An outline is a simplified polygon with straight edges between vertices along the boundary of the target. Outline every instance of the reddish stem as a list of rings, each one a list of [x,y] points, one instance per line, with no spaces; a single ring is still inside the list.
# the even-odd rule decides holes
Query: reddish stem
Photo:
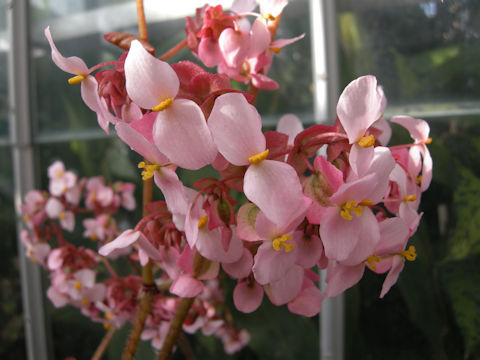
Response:
[[[185,47],[187,43],[187,39],[185,39],[166,52],[159,57],[160,60],[165,61],[176,54],[177,53]]]

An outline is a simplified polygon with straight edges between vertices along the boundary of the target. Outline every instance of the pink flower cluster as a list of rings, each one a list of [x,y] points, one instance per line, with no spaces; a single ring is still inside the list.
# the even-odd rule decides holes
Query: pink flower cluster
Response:
[[[323,298],[337,295],[360,281],[366,268],[379,274],[387,273],[379,296],[384,296],[395,283],[407,260],[416,260],[415,248],[407,242],[415,232],[422,215],[418,210],[421,195],[429,186],[432,176],[432,160],[426,145],[430,143],[428,124],[423,120],[405,116],[395,116],[389,121],[383,118],[386,99],[374,76],[363,76],[351,82],[339,97],[335,125],[314,125],[304,130],[299,120],[292,114],[283,116],[276,131],[262,132],[262,120],[253,103],[254,95],[230,89],[230,79],[242,81],[257,89],[274,89],[278,85],[266,75],[274,55],[281,47],[299,39],[274,40],[273,36],[286,1],[261,1],[259,13],[253,13],[255,1],[235,1],[232,11],[226,12],[219,6],[198,8],[195,19],[187,19],[187,47],[208,67],[216,66],[218,74],[211,74],[198,65],[186,61],[171,65],[155,57],[136,39],[118,61],[89,69],[80,58],[64,58],[55,46],[48,28],[44,31],[50,43],[54,62],[63,70],[76,75],[69,83],[81,83],[82,99],[97,115],[100,126],[106,131],[113,125],[119,138],[145,159],[139,165],[144,180],[153,178],[166,202],[152,202],[146,208],[147,214],[136,226],[117,235],[110,228],[109,207],[130,206],[129,186],[124,184],[120,195],[97,178],[86,181],[86,208],[96,214],[96,218],[84,222],[86,236],[102,241],[98,254],[65,246],[51,253],[46,264],[53,273],[49,297],[57,304],[69,303],[78,306],[94,320],[117,326],[130,320],[137,301],[129,296],[141,287],[139,277],[120,278],[114,275],[102,284],[96,284],[92,267],[123,255],[143,266],[154,263],[157,287],[168,288],[171,295],[160,294],[156,297],[142,337],[151,340],[155,348],[160,348],[178,302],[178,298],[197,298],[182,328],[189,333],[201,328],[205,335],[215,334],[224,340],[227,351],[237,350],[248,341],[248,333],[234,329],[225,319],[218,277],[223,272],[237,281],[233,294],[234,307],[247,314],[260,307],[265,294],[274,305],[286,305],[291,312],[305,316],[314,316],[320,312]],[[71,229],[78,193],[75,176],[63,169],[51,177],[50,197],[38,192],[27,195],[25,210],[32,228],[47,220],[59,219],[63,229]],[[176,172],[177,167],[196,170],[206,166],[214,167],[219,176],[197,180],[193,188],[185,187]],[[391,133],[390,122],[406,128],[413,139],[412,143],[387,148]],[[318,269],[327,269],[326,286],[320,288]],[[116,67],[91,75],[99,67],[112,64]],[[246,199],[240,205],[234,198]],[[79,250],[83,256],[71,255]],[[97,320],[100,312],[106,318]]]

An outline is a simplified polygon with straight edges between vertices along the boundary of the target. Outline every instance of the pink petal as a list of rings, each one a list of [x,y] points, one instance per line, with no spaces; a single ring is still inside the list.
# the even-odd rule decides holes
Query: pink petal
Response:
[[[303,232],[295,232],[293,236],[297,250],[297,255],[296,264],[300,265],[305,268],[309,268],[313,266],[318,262],[321,257],[323,253],[323,246],[321,241],[319,237],[314,235],[308,237],[303,234]]]
[[[269,160],[265,160],[258,164],[249,166],[245,174],[244,181],[244,192],[247,198],[259,207],[266,216],[279,227],[285,226],[308,209],[306,209],[303,197],[302,188],[295,170],[288,164],[276,161]]]
[[[276,90],[279,86],[277,82],[265,75],[260,73],[252,73],[250,75],[252,82],[253,85],[258,88],[264,90]]]
[[[227,93],[217,98],[208,121],[208,125],[220,153],[231,163],[238,166],[249,164],[248,158],[264,151],[266,142],[261,129],[262,128],[261,119],[255,107],[249,104],[243,95],[239,93]]]
[[[138,240],[141,234],[139,231],[135,231],[131,229],[125,231],[112,241],[106,244],[99,249],[99,254],[103,256],[107,256],[115,250],[125,248],[131,245]]]
[[[371,126],[377,129],[377,130],[381,132],[381,135],[377,136],[376,135],[376,139],[382,146],[386,146],[390,140],[392,134],[392,130],[390,124],[382,117],[378,120]]]
[[[296,252],[295,245],[289,253],[282,250],[276,251],[273,247],[271,241],[265,241],[258,249],[254,259],[254,264],[252,270],[256,280],[259,284],[264,285],[281,279],[294,264],[296,259]]]
[[[243,248],[242,256],[236,262],[228,263],[222,263],[222,267],[227,274],[236,279],[241,279],[247,277],[251,273],[253,264],[253,257],[251,253],[247,248]]]
[[[202,111],[198,105],[191,100],[181,99],[176,99],[169,107],[158,114],[153,130],[153,137],[156,145],[160,151],[164,154],[174,163],[186,169],[195,170],[213,162],[217,154],[217,150],[212,140],[212,136],[206,122]]]
[[[198,55],[200,59],[204,64],[204,65],[208,67],[212,67],[217,65],[223,61],[223,57],[219,47],[218,42],[210,38],[202,38],[199,44],[198,49]]]
[[[288,303],[288,308],[290,312],[304,316],[311,317],[317,315],[321,310],[323,295],[319,289],[312,283],[314,282],[304,280],[303,288],[295,299]],[[304,283],[308,283],[311,285],[306,287]]]
[[[66,58],[62,56],[56,47],[53,41],[50,31],[49,26],[43,31],[50,45],[51,49],[51,53],[52,59],[57,66],[64,71],[68,73],[80,75],[86,75],[90,73],[84,61],[76,56]]]
[[[270,14],[275,17],[279,15],[283,11],[284,7],[288,4],[288,0],[261,0],[259,1],[260,7],[260,12],[265,15]]]
[[[177,174],[172,168],[164,167],[155,172],[154,175],[155,184],[160,188],[164,196],[168,209],[171,213],[178,214],[186,215],[189,206],[185,192],[185,188],[183,184],[179,179]]]
[[[199,281],[188,274],[182,274],[173,282],[169,290],[173,294],[179,296],[183,298],[191,298],[195,297],[200,294],[203,290],[204,286],[203,282]]]
[[[64,207],[63,204],[57,199],[53,197],[49,198],[45,206],[45,210],[47,214],[50,218],[58,218],[60,214],[64,211]]]
[[[327,286],[325,290],[325,297],[334,297],[345,291],[347,289],[359,282],[362,277],[364,272],[365,266],[362,264],[355,266],[346,266],[338,264],[334,267],[329,266],[328,273]]]
[[[293,38],[285,39],[277,39],[270,44],[270,48],[282,48],[295,42],[305,37],[305,34],[302,34],[298,36]]]
[[[236,262],[242,256],[243,250],[242,252],[243,246],[242,241],[234,235],[232,237],[228,248],[226,251],[222,245],[222,228],[217,228],[210,231],[204,226],[199,232],[197,241],[195,245],[199,253],[206,258],[213,261],[229,263]]]
[[[235,307],[240,311],[246,313],[250,313],[254,311],[261,305],[263,298],[263,289],[258,283],[254,282],[250,284],[246,282],[239,282],[236,286],[233,293],[233,298]]]
[[[248,53],[246,57],[250,58],[255,57],[262,53],[267,49],[270,44],[271,40],[271,35],[265,23],[257,18],[253,24],[250,33],[250,48],[248,49]]]
[[[409,230],[408,226],[404,220],[398,217],[394,217],[385,220],[379,223],[380,236],[380,240],[376,246],[374,252],[377,255],[388,255],[395,252],[399,252],[403,250],[408,240],[409,234]]]
[[[279,119],[277,126],[277,131],[288,135],[288,143],[292,145],[297,134],[304,130],[303,125],[297,116],[293,114],[286,114]]]
[[[422,154],[423,158],[422,175],[421,186],[421,190],[424,191],[428,189],[430,185],[432,179],[433,173],[433,161],[429,151],[427,147],[425,146],[424,145]]]
[[[395,116],[391,118],[391,122],[396,123],[400,125],[408,130],[412,138],[417,142],[426,141],[428,138],[430,130],[428,123],[425,120],[413,118],[409,116]]]
[[[133,121],[130,126],[139,133],[149,142],[153,144],[154,142],[152,133],[154,124],[157,117],[157,112],[151,112],[147,113],[137,120]]]
[[[233,68],[240,68],[244,61],[247,56],[249,49],[249,42],[250,38],[245,32],[241,31],[237,31],[231,28],[227,28],[222,31],[219,37],[218,42],[219,47],[222,54],[223,58],[227,65]]]
[[[175,98],[178,92],[179,86],[179,80],[174,70],[166,63],[156,58],[146,51],[138,40],[134,40],[131,44],[124,66],[126,82],[126,89],[129,96],[136,104],[145,109],[151,109],[159,104],[163,101],[169,98]]]
[[[380,293],[380,298],[383,298],[385,295],[390,289],[397,281],[400,274],[404,267],[405,263],[403,257],[399,256],[394,256],[392,263],[392,267],[386,277],[382,286],[381,295]]]
[[[236,230],[237,236],[243,240],[248,241],[257,241],[262,239],[259,236],[255,231],[255,223],[257,215],[260,211],[258,207],[254,204],[248,202],[241,206],[237,213],[237,225]]]
[[[168,163],[168,159],[151,143],[143,136],[129,125],[130,124],[124,123],[117,123],[115,127],[117,135],[134,151],[141,155],[147,160],[154,164],[164,164]]]
[[[340,121],[347,134],[350,144],[354,143],[364,136],[366,130],[376,121],[381,117],[384,105],[382,101],[383,96],[383,92],[379,92],[377,88],[377,81],[374,76],[368,75],[359,78],[351,82],[344,90],[339,99],[337,107],[337,113]]]
[[[279,306],[287,303],[293,300],[298,295],[301,290],[304,276],[304,271],[302,267],[295,265],[289,269],[287,273],[279,280],[269,284],[269,285],[266,289],[267,294],[273,304]]]

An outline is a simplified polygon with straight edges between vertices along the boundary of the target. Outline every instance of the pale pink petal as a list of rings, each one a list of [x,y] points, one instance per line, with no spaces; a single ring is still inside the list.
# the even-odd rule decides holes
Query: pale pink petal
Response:
[[[248,12],[250,12],[254,10],[257,4],[256,0],[234,0],[234,1],[230,9],[234,12],[238,14]]]
[[[250,44],[250,48],[248,49],[248,53],[246,57],[250,58],[255,57],[262,53],[267,49],[270,44],[271,40],[271,35],[265,23],[257,18],[253,24],[250,33],[250,38],[249,40]]]
[[[56,196],[60,196],[63,195],[66,190],[65,181],[64,183],[63,178],[53,178],[50,180],[49,187],[49,191],[52,195]]]
[[[382,116],[380,119],[375,122],[372,126],[381,132],[381,135],[377,136],[376,139],[382,146],[386,146],[390,140],[392,134],[392,130],[390,125]]]
[[[404,249],[409,237],[409,229],[407,223],[403,219],[396,217],[385,220],[379,223],[380,236],[380,240],[377,244],[374,250],[375,254],[380,256],[402,251]]]
[[[254,282],[250,283],[244,282],[239,282],[236,286],[233,293],[233,298],[235,307],[240,311],[246,313],[250,313],[254,311],[261,305],[263,298],[263,289],[258,283]]]
[[[297,134],[304,130],[303,125],[297,116],[293,114],[286,114],[281,117],[278,122],[276,129],[277,131],[288,135],[288,143],[292,145]]]
[[[131,43],[130,49],[124,64],[126,83],[126,89],[129,96],[136,104],[145,109],[151,109],[170,97],[174,99],[178,92],[179,86],[179,81],[175,72],[170,65],[156,58],[145,50],[139,41],[135,40]]]
[[[83,80],[81,84],[81,96],[86,105],[93,111],[97,113],[97,120],[101,128],[107,133],[109,132],[109,123],[115,123],[116,121],[114,116],[109,112],[105,102],[104,103],[103,97],[101,100],[98,94],[98,84],[96,80],[93,76],[89,76]]]
[[[274,237],[282,236],[284,233],[277,225],[269,220],[263,212],[259,212],[256,217],[255,224],[255,231],[262,240],[270,240],[276,238]]]
[[[96,275],[94,271],[90,269],[82,269],[80,270],[79,270],[73,274],[74,279],[78,281],[84,286],[88,287],[92,287],[95,283],[95,281]]]
[[[121,117],[123,122],[127,123],[131,123],[138,120],[142,118],[143,115],[141,110],[139,106],[132,102],[129,104],[125,104],[122,106],[121,113]]]
[[[305,33],[293,38],[283,39],[277,39],[270,44],[270,48],[280,48],[280,49],[297,41],[305,37]]]
[[[148,258],[156,261],[160,261],[163,259],[162,255],[143,234],[144,233],[140,233],[140,236],[137,241],[138,247],[139,245],[139,250],[143,251],[148,257]],[[147,265],[146,264],[145,260],[142,266],[143,266]]]
[[[391,118],[391,122],[396,123],[400,125],[408,130],[412,138],[417,142],[422,142],[427,140],[429,135],[430,129],[428,124],[425,120],[413,118],[409,116],[395,116]]]
[[[258,88],[264,90],[276,90],[279,86],[277,82],[265,75],[260,73],[252,73],[250,75],[252,82],[253,85]]]
[[[343,173],[331,163],[327,161],[324,157],[319,155],[315,158],[314,163],[314,168],[322,173],[323,177],[327,182],[329,187],[333,193],[337,191],[339,187],[343,184]],[[320,186],[328,186],[322,184]]]
[[[61,307],[62,307],[68,304],[68,297],[64,294],[59,292],[55,287],[51,286],[47,289],[47,296],[56,308]]]
[[[202,268],[202,272],[197,276],[198,280],[212,280],[217,278],[219,273],[220,268],[220,264],[218,262],[208,261],[207,261],[205,266],[203,267]]]
[[[354,181],[347,183],[342,184],[338,189],[337,192],[330,197],[330,201],[335,203],[341,205],[349,201],[354,201],[359,203],[363,200],[368,200],[369,195],[370,195],[377,185],[377,182],[375,174],[370,174],[366,176]]]
[[[153,127],[158,114],[157,112],[151,112],[147,113],[137,120],[133,121],[130,126],[139,133],[149,142],[153,144],[154,143],[153,136]]]
[[[180,214],[186,214],[189,206],[185,192],[185,188],[183,184],[179,179],[177,174],[172,168],[164,167],[154,173],[154,177],[155,183],[161,190],[164,196],[168,208],[171,213]]]
[[[305,268],[309,268],[313,266],[318,262],[321,257],[323,253],[323,246],[321,241],[319,237],[314,235],[310,236],[305,235],[301,232],[298,231],[293,234],[293,238],[295,242],[295,246],[297,247],[297,255],[296,264],[300,265]]]
[[[240,68],[248,54],[249,50],[249,38],[248,34],[242,31],[237,31],[232,28],[227,28],[222,31],[219,37],[218,42],[219,47],[222,54],[223,58],[227,65],[233,68]]]
[[[75,217],[73,213],[69,211],[65,212],[64,212],[62,216],[60,216],[60,223],[62,228],[71,232],[74,230],[75,224]]]
[[[51,53],[52,59],[57,66],[64,71],[72,74],[81,75],[87,75],[89,72],[85,62],[81,59],[75,56],[66,58],[62,56],[56,47],[53,41],[50,30],[48,26],[44,31],[46,37],[50,45],[51,49]]]
[[[295,299],[300,292],[302,287],[304,275],[304,269],[300,266],[296,265],[291,267],[283,277],[277,281],[270,283],[266,288],[266,292],[269,297],[272,303],[278,306],[285,304]]]
[[[205,66],[210,67],[216,66],[223,61],[223,57],[219,47],[218,42],[210,38],[202,38],[199,44],[198,49],[198,53],[199,59],[203,62]]]
[[[288,0],[261,0],[259,1],[260,7],[260,11],[262,15],[265,15],[270,14],[275,17],[279,15],[283,10],[286,5],[288,4]]]
[[[362,264],[355,266],[346,266],[338,264],[334,267],[329,266],[328,271],[328,283],[324,295],[327,297],[334,297],[345,291],[347,289],[359,282],[363,275],[365,268],[366,267]]]
[[[136,152],[142,156],[147,160],[154,164],[163,164],[168,163],[168,159],[158,150],[154,144],[149,142],[147,139],[134,129],[127,123],[117,123],[115,126],[116,133],[132,150]]]
[[[45,210],[47,214],[50,218],[58,218],[60,215],[64,210],[64,208],[63,204],[57,199],[53,197],[49,198],[45,206]]]
[[[402,256],[394,256],[393,259],[392,263],[392,267],[386,277],[382,286],[381,295],[380,293],[380,298],[383,298],[385,295],[390,289],[397,281],[400,274],[404,267],[405,263],[405,261]]]
[[[423,158],[422,175],[421,186],[421,190],[424,191],[428,189],[430,185],[432,179],[433,173],[433,161],[429,151],[427,147],[425,146],[424,145],[422,154]]]
[[[281,249],[278,251],[273,248],[271,241],[265,241],[258,249],[254,259],[254,264],[252,270],[257,282],[262,285],[270,283],[281,279],[292,266],[294,266],[296,258],[296,250],[295,245],[289,253]]]
[[[236,262],[228,263],[222,263],[222,267],[227,274],[236,279],[241,279],[247,277],[251,273],[253,264],[253,257],[251,253],[248,249],[244,248],[241,257]]]
[[[261,129],[262,125],[260,116],[255,108],[249,104],[243,95],[239,93],[229,93],[220,96],[216,100],[208,121],[208,125],[212,133],[213,139],[218,148],[219,152],[231,163],[238,166],[247,165],[249,164],[248,158],[264,151],[265,147],[266,141]]]
[[[99,254],[103,256],[107,256],[116,249],[120,249],[125,248],[131,245],[136,242],[140,238],[141,232],[129,229],[125,231],[112,241],[103,246],[98,250]]]
[[[304,287],[295,299],[288,303],[288,308],[290,312],[300,315],[310,317],[317,315],[321,310],[323,295],[319,289],[314,285],[312,281],[304,281]],[[310,284],[310,286],[305,287],[306,282]]]
[[[63,265],[62,248],[57,248],[53,250],[52,250],[48,257],[47,262],[47,266],[49,270],[55,270],[59,268]]]
[[[173,294],[179,296],[183,298],[191,298],[195,297],[200,294],[203,290],[204,286],[203,282],[199,281],[188,274],[182,274],[173,282],[169,290]]]
[[[365,132],[373,123],[379,119],[382,114],[384,105],[382,101],[383,96],[383,92],[379,92],[377,88],[377,79],[373,76],[369,75],[360,77],[349,84],[340,96],[337,107],[337,114],[341,123],[347,134],[350,144],[357,142],[360,138],[364,136]]]
[[[217,150],[213,142],[211,133],[207,125],[202,111],[198,105],[191,100],[181,99],[176,99],[169,107],[158,114],[153,130],[153,137],[156,145],[160,151],[164,154],[174,163],[184,168],[192,170],[196,170],[213,162],[217,154]]]
[[[304,203],[302,188],[295,170],[288,164],[276,161],[269,160],[265,160],[258,164],[249,166],[245,174],[244,181],[244,192],[247,198],[259,207],[266,216],[279,227],[283,227],[290,223],[296,218],[307,210]]]
[[[231,263],[236,262],[242,256],[243,250],[242,252],[243,246],[242,241],[233,233],[229,246],[226,251],[222,245],[222,228],[216,228],[210,231],[209,231],[206,226],[199,230],[197,241],[195,245],[199,253],[206,258],[212,261]]]
[[[243,240],[248,241],[255,241],[262,240],[259,236],[255,231],[255,226],[256,218],[260,210],[255,204],[248,202],[241,206],[237,213],[237,225],[236,230],[237,236]]]
[[[51,164],[48,168],[47,173],[48,171],[48,176],[50,179],[61,178],[63,177],[65,172],[65,168],[64,164],[60,161],[55,161],[55,162]],[[36,193],[31,193],[34,194]]]

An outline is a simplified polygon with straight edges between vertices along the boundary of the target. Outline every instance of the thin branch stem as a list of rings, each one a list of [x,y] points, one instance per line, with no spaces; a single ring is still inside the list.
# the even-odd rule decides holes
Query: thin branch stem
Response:
[[[187,43],[187,39],[185,39],[179,43],[163,54],[159,57],[160,60],[165,61],[169,59],[169,58],[173,56],[185,47]]]
[[[157,360],[166,360],[168,359],[177,340],[180,334],[183,323],[187,315],[190,308],[194,301],[194,298],[184,298],[180,300],[180,301],[174,317],[172,321],[167,335],[164,342],[163,346],[158,355]]]
[[[114,335],[116,331],[116,328],[112,326],[108,331],[102,340],[91,359],[92,360],[101,360],[102,356],[108,347],[109,344],[113,338]]]
[[[139,37],[143,40],[148,41],[148,33],[145,15],[143,0],[136,0],[137,15],[138,23]]]

